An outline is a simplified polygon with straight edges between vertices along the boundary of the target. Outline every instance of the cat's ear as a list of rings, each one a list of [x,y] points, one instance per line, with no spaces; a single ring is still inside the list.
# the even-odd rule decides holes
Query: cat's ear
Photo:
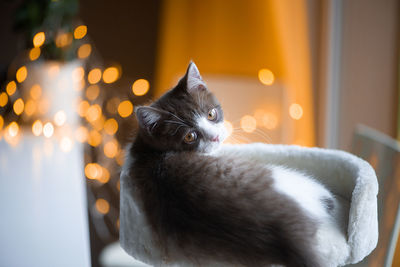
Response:
[[[207,90],[206,84],[204,82],[197,67],[194,62],[190,62],[185,76],[186,82],[186,88],[189,93],[192,93],[200,90]]]
[[[145,130],[150,134],[157,125],[158,121],[162,118],[161,112],[158,110],[154,108],[147,106],[140,106],[135,108],[135,112],[137,119],[139,123],[139,127]]]

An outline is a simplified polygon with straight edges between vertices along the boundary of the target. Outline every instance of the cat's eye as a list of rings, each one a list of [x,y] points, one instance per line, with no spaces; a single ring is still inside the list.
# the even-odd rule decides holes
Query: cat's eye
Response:
[[[214,108],[212,109],[208,112],[208,116],[207,118],[212,121],[217,119],[217,110]]]
[[[193,143],[195,140],[196,142],[197,136],[196,132],[192,131],[192,132],[187,133],[185,137],[184,136],[184,141],[187,143]]]

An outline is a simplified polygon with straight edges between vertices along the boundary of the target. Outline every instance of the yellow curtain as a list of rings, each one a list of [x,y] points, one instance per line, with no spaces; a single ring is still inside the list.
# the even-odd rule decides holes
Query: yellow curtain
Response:
[[[300,105],[303,112],[302,118],[294,122],[290,132],[291,143],[297,143],[310,146],[315,145],[312,98],[310,57],[306,5],[306,0],[254,0],[250,1],[236,0],[165,0],[163,4],[157,62],[156,85],[156,96],[160,95],[166,90],[172,87],[177,80],[184,72],[189,60],[194,60],[199,67],[202,74],[225,74],[257,77],[260,68],[267,68],[273,71],[276,79],[281,81],[286,86],[288,100]]]

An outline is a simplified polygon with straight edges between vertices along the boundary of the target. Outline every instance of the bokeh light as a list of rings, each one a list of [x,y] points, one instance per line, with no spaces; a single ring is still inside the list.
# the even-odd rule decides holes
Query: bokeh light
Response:
[[[29,53],[29,58],[32,62],[33,61],[39,58],[39,57],[41,53],[41,49],[39,47],[35,47],[31,49]]]
[[[101,70],[99,68],[95,68],[91,70],[88,74],[88,82],[91,84],[95,84],[99,82],[101,80],[102,74]]]
[[[7,84],[6,89],[6,91],[9,96],[12,96],[16,91],[16,85],[15,81],[11,81]]]
[[[65,136],[61,138],[60,143],[60,147],[63,152],[68,152],[72,150],[73,144],[73,140],[72,142],[71,138]]]
[[[103,184],[108,182],[110,178],[110,172],[108,171],[109,170],[103,167],[102,170],[102,175],[98,178],[97,179],[98,182],[103,183]]]
[[[63,125],[66,121],[66,115],[65,111],[60,110],[60,111],[57,112],[54,116],[54,120],[55,124],[59,126]]]
[[[38,105],[38,109],[39,113],[43,115],[47,113],[50,107],[50,101],[46,98],[41,98]]]
[[[102,112],[102,111],[101,107],[97,104],[93,104],[95,105],[90,106],[87,111],[85,116],[86,118],[89,122],[93,122],[97,120],[101,116]]]
[[[104,125],[104,129],[106,133],[110,135],[114,135],[117,131],[118,129],[118,125],[117,121],[113,118],[107,119]]]
[[[260,82],[266,85],[272,85],[274,81],[274,75],[272,71],[268,69],[262,68],[264,69],[259,70],[258,75]]]
[[[92,130],[89,132],[88,141],[89,145],[96,147],[101,144],[102,138],[101,134],[97,131],[96,130]]]
[[[19,68],[16,73],[16,78],[19,83],[22,83],[27,78],[28,72],[26,66],[23,66]]]
[[[75,137],[77,141],[83,143],[87,141],[88,137],[88,129],[86,127],[82,126],[81,126],[77,129],[76,129],[75,133]]]
[[[298,120],[302,118],[303,114],[303,110],[302,106],[296,103],[294,103],[290,105],[289,110],[290,117],[291,117],[296,120]]]
[[[24,101],[20,98],[19,98],[14,102],[13,109],[16,115],[20,115],[23,112],[24,108]]]
[[[16,122],[12,122],[8,125],[7,129],[8,127],[8,134],[12,137],[18,136],[17,135],[19,131],[19,126]]]
[[[105,69],[103,73],[103,79],[104,83],[112,83],[116,81],[119,78],[120,74],[118,68],[114,67],[110,67],[106,69]]]
[[[73,81],[76,82],[81,82],[79,81],[83,80],[85,72],[84,71],[83,67],[78,67],[76,68],[75,68],[72,74]]]
[[[270,130],[272,130],[276,128],[278,124],[278,119],[276,115],[270,112],[265,112],[267,113],[263,114],[262,119],[261,117],[262,124],[264,127]]]
[[[35,34],[33,38],[33,46],[35,47],[39,47],[43,45],[45,41],[46,37],[45,38],[45,33],[43,32],[39,32]]]
[[[97,211],[102,214],[107,214],[109,211],[110,207],[109,202],[104,199],[100,198],[96,200],[95,206]]]
[[[89,57],[92,51],[92,48],[90,44],[85,44],[81,45],[78,49],[77,54],[78,58],[83,59]]]
[[[256,120],[253,116],[247,115],[246,115],[241,118],[240,123],[242,130],[248,133],[254,132],[257,126]]]
[[[36,104],[34,100],[30,99],[26,102],[24,111],[27,116],[29,116],[33,115],[36,110]]]
[[[133,107],[132,103],[128,100],[124,100],[126,101],[122,101],[118,106],[118,113],[121,117],[125,118],[131,115],[133,111]]]
[[[0,107],[4,107],[8,102],[8,97],[6,93],[5,92],[1,92],[3,93],[0,93]]]
[[[102,169],[100,165],[96,163],[88,163],[85,167],[84,171],[87,178],[92,179],[98,179],[102,174]]]
[[[97,85],[90,85],[86,90],[86,96],[88,99],[93,101],[94,100],[99,96],[100,90],[99,86]]]
[[[111,99],[107,101],[106,106],[106,110],[111,114],[116,114],[118,109],[118,107],[120,103],[120,102],[119,98],[115,97],[111,98]]]
[[[57,35],[55,40],[56,46],[60,48],[65,47],[71,44],[73,38],[72,33],[68,32],[66,33],[60,33]]]
[[[0,114],[0,131],[2,129],[4,124],[4,120],[2,116]]]
[[[33,99],[38,100],[42,93],[42,90],[39,84],[36,84],[32,86],[30,91],[30,95]]]
[[[35,136],[39,136],[42,133],[43,129],[43,125],[41,121],[40,120],[36,120],[33,124],[32,127],[32,131]]]
[[[81,117],[85,117],[90,106],[89,102],[85,100],[83,101],[81,101],[78,106],[78,113]]]
[[[53,135],[54,131],[54,127],[51,122],[48,122],[44,125],[43,129],[43,133],[45,137],[49,138]]]
[[[74,31],[74,38],[77,39],[82,39],[87,33],[87,26],[85,25],[79,25],[81,26],[77,26]]]
[[[106,142],[104,146],[104,155],[109,158],[113,158],[117,155],[118,149],[118,143],[114,138],[113,140]]]
[[[144,79],[139,79],[135,81],[132,86],[132,91],[134,95],[138,96],[142,96],[146,94],[149,91],[150,85],[148,81]]]

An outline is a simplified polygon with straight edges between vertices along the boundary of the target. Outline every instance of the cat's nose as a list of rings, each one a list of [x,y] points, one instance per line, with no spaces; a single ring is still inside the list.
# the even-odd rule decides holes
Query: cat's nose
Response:
[[[219,136],[218,135],[214,137],[210,140],[213,142],[219,142]]]

